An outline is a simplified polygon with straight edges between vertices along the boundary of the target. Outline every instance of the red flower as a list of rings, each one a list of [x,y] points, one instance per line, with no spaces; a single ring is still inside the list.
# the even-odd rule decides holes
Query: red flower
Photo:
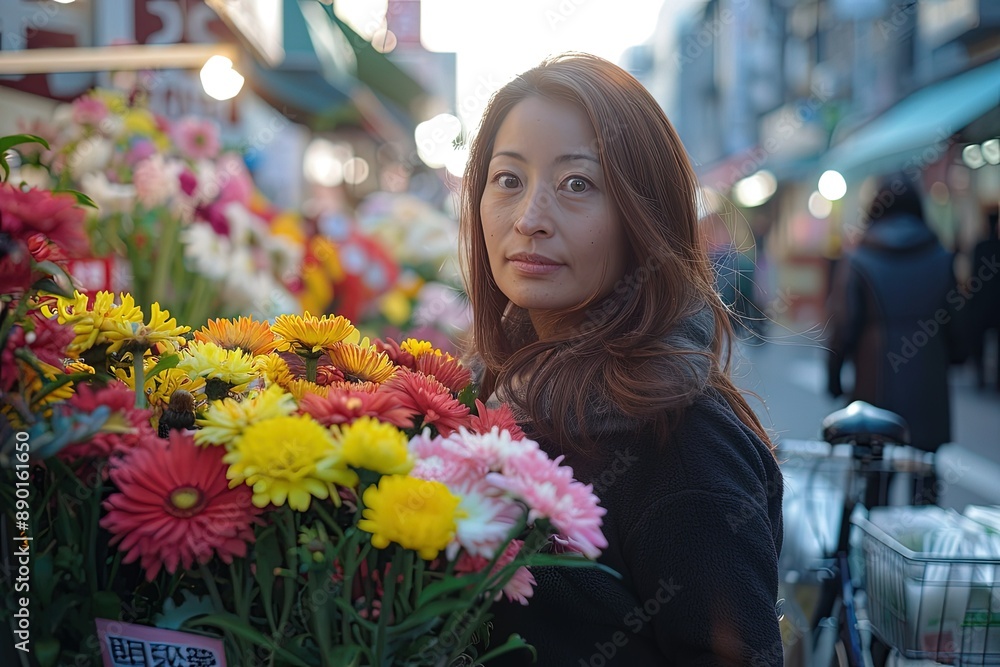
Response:
[[[416,360],[416,369],[427,375],[432,376],[455,393],[461,392],[471,381],[471,372],[456,359],[449,354],[439,354],[427,353],[419,356]]]
[[[141,442],[150,441],[159,442],[156,432],[150,425],[151,411],[135,408],[135,392],[120,382],[101,389],[95,390],[86,385],[80,385],[75,396],[69,401],[70,407],[79,412],[92,412],[102,405],[111,408],[111,415],[101,430],[88,441],[71,445],[60,451],[58,455],[65,460],[84,458],[108,457],[114,454],[124,454],[135,448]]]
[[[81,254],[87,251],[87,242],[83,232],[84,211],[78,207],[75,197],[69,194],[55,194],[51,192],[34,188],[24,191],[8,183],[0,184],[0,218],[4,232],[12,238],[24,242],[35,233],[42,233],[50,240],[71,254]]]
[[[507,430],[510,434],[512,440],[521,440],[526,438],[525,434],[518,425],[510,408],[507,404],[502,404],[499,408],[493,409],[487,408],[483,402],[477,399],[476,403],[478,415],[470,418],[471,431],[481,435],[490,433],[493,427],[497,427],[500,431]]]
[[[221,447],[196,447],[191,436],[173,430],[168,443],[136,447],[125,457],[112,463],[111,478],[120,491],[111,495],[103,504],[107,514],[99,524],[113,534],[110,543],[126,553],[123,563],[140,560],[147,580],[151,582],[162,568],[173,574],[178,567],[191,568],[195,563],[206,564],[216,555],[228,564],[236,557],[246,557],[248,543],[254,540],[253,526],[260,511],[252,505],[252,490],[246,484],[230,489],[226,474],[227,466],[221,461],[226,451]]]
[[[388,338],[384,341],[377,339],[373,342],[378,350],[387,354],[389,358],[395,365],[404,367],[413,370],[417,369],[415,360],[412,354],[402,349],[399,343],[392,338]]]
[[[350,423],[361,416],[368,416],[394,425],[400,428],[409,428],[413,427],[412,412],[401,405],[398,395],[387,393],[374,393],[343,388],[332,388],[326,397],[308,393],[300,402],[300,411],[310,415],[321,424],[328,426]]]
[[[0,391],[9,392],[18,378],[18,369],[14,351],[21,348],[28,348],[40,361],[61,369],[66,347],[73,341],[74,333],[71,327],[59,324],[54,320],[49,320],[39,316],[36,311],[28,314],[27,321],[34,325],[26,332],[21,323],[12,328],[5,347],[0,354]]]
[[[421,416],[423,425],[434,425],[442,436],[446,437],[462,426],[468,426],[469,408],[455,399],[448,388],[432,377],[401,367],[394,377],[382,385],[380,393],[392,394],[411,414]]]

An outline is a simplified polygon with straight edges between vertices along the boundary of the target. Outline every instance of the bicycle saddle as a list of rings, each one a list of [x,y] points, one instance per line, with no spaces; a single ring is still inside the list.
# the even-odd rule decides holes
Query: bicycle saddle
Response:
[[[823,439],[831,444],[837,444],[851,442],[864,445],[871,444],[908,444],[910,440],[909,427],[902,417],[893,412],[875,407],[865,401],[855,401],[846,407],[830,414],[822,420]]]

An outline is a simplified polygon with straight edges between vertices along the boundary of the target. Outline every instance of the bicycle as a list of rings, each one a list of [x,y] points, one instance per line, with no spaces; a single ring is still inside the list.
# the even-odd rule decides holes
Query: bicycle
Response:
[[[909,441],[909,430],[905,420],[895,414],[857,400],[845,408],[830,414],[823,421],[823,443],[830,448],[825,450],[814,442],[807,443],[807,451],[797,453],[813,461],[808,470],[805,487],[812,488],[823,462],[839,462],[829,480],[829,489],[835,489],[839,478],[843,491],[839,508],[828,508],[831,520],[825,527],[825,535],[816,535],[822,556],[814,563],[799,563],[799,579],[810,579],[810,573],[819,589],[819,597],[808,625],[805,666],[867,667],[885,664],[890,648],[871,638],[871,630],[857,604],[863,589],[851,562],[851,518],[857,509],[888,505],[890,485],[894,473],[905,473],[917,480],[910,504],[920,504],[936,499],[933,486],[928,487],[923,483],[934,478],[934,456],[906,446]],[[779,455],[796,455],[795,450],[779,445]],[[836,546],[831,549],[827,541],[831,532],[836,532]]]

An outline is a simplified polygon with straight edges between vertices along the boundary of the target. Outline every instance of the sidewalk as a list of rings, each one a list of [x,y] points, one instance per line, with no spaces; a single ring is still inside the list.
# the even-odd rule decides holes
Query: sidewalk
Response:
[[[734,351],[733,379],[740,388],[757,394],[763,402],[748,395],[749,403],[775,439],[819,439],[822,418],[845,405],[844,399],[834,400],[826,394],[825,349],[807,335],[781,334],[770,336],[769,342],[757,346],[740,344]],[[968,504],[1000,504],[1000,392],[976,390],[970,368],[952,368],[951,381],[953,443],[942,446],[938,454],[939,475],[944,485],[941,496],[941,505],[961,510]],[[845,385],[850,387],[850,380],[845,377]]]

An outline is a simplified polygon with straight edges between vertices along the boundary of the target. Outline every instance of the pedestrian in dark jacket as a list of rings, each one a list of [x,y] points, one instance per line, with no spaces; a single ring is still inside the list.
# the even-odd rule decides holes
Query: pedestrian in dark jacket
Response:
[[[843,259],[835,274],[829,305],[832,329],[830,347],[828,384],[831,395],[841,396],[841,367],[846,360],[852,360],[856,379],[850,393],[851,400],[862,400],[901,415],[909,424],[912,444],[926,451],[936,451],[941,444],[951,441],[951,418],[948,376],[949,363],[962,360],[961,335],[955,323],[965,300],[956,287],[952,254],[945,250],[924,219],[921,198],[916,186],[906,174],[882,177],[867,215],[867,227],[856,250]]]
[[[970,335],[969,350],[975,370],[978,388],[985,388],[988,374],[986,349],[990,332],[994,333],[998,344],[994,370],[994,381],[996,388],[1000,391],[1000,279],[996,279],[1000,271],[1000,234],[998,228],[998,211],[991,211],[987,218],[987,236],[975,245],[972,255],[972,269],[968,287],[970,293],[968,322]]]
[[[725,307],[715,291],[712,270],[698,232],[695,176],[679,138],[656,102],[633,76],[605,60],[585,55],[567,55],[550,60],[516,78],[493,96],[472,149],[463,183],[462,244],[468,291],[474,311],[473,349],[484,365],[480,392],[510,402],[524,430],[552,455],[565,456],[579,480],[593,484],[607,511],[603,529],[609,545],[599,560],[614,571],[567,568],[533,570],[538,585],[528,606],[497,602],[491,642],[494,647],[516,632],[537,649],[537,665],[556,667],[587,665],[781,665],[783,652],[776,613],[777,563],[782,538],[781,476],[765,431],[728,376],[728,347],[733,333]],[[504,656],[495,665],[531,665],[531,655],[524,651]]]

